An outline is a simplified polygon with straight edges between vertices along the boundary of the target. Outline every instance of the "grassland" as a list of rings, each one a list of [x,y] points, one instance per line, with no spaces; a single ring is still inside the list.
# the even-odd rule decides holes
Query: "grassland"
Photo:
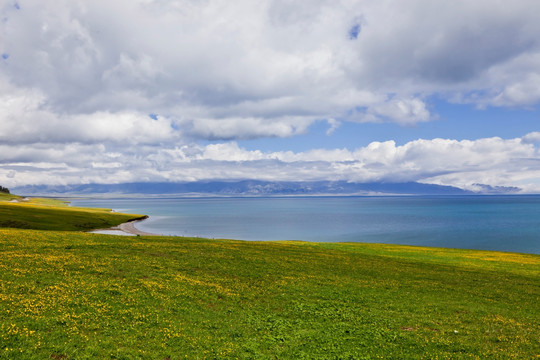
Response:
[[[0,202],[15,200],[21,199],[21,196],[13,195],[14,194],[9,194],[2,192],[0,192]]]
[[[108,228],[132,220],[143,217],[140,215],[113,213],[110,209],[97,209],[69,207],[67,203],[63,201],[53,199],[37,198],[26,199],[19,196],[6,194],[0,194],[0,228],[14,228],[44,230],[86,231],[101,228]]]
[[[335,244],[288,242],[249,242],[167,237],[124,237],[76,232],[0,229],[0,359],[146,359],[215,358],[266,359],[372,359],[376,358],[477,359],[531,359],[540,356],[539,337],[540,256],[534,255],[367,244]]]

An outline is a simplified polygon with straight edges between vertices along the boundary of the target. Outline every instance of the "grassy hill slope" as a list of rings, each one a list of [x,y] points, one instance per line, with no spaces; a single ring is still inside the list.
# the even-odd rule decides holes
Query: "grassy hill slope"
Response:
[[[2,192],[0,192],[0,202],[9,201],[14,200],[21,199],[21,197],[16,195],[6,193]]]
[[[14,195],[0,194],[0,228],[16,228],[46,230],[63,230],[74,231],[79,230],[83,231],[101,228],[108,228],[132,220],[143,217],[142,215],[124,214],[111,212],[111,209],[96,209],[69,207],[66,202],[52,199],[35,198],[27,199]]]
[[[534,255],[367,244],[327,244],[292,242],[249,242],[166,237],[126,237],[70,232],[0,229],[0,358],[39,359],[118,359],[243,358],[247,359],[302,358],[354,359],[387,358],[474,359],[497,358],[533,358],[540,355],[539,337],[540,256]]]

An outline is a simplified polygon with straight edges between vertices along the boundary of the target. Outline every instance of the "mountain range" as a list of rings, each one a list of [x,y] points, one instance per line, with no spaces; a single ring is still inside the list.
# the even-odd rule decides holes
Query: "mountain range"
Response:
[[[413,182],[387,183],[380,182],[362,183],[355,183],[343,181],[278,182],[247,180],[233,182],[227,181],[189,182],[176,183],[170,182],[140,182],[116,184],[88,184],[66,185],[32,185],[17,187],[12,190],[18,194],[32,196],[40,195],[55,196],[78,195],[128,195],[132,194],[149,195],[238,196],[247,196],[338,195],[471,195],[476,193],[455,187]],[[514,193],[519,191],[519,188],[501,187],[493,187],[486,185],[478,185],[482,190],[482,194]]]

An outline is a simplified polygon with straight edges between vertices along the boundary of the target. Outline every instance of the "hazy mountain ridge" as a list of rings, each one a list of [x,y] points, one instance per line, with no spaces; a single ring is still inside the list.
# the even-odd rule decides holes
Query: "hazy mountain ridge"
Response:
[[[412,195],[466,195],[475,193],[455,187],[412,182],[398,183],[352,183],[344,181],[281,182],[276,182],[248,180],[233,182],[220,181],[202,182],[174,183],[161,182],[157,183],[147,183],[143,182],[116,184],[51,185],[39,185],[18,187],[13,190],[18,194],[29,195],[74,195],[107,194],[137,194],[160,195],[187,195],[192,194],[230,196],[262,196],[285,195],[380,195],[389,194]]]

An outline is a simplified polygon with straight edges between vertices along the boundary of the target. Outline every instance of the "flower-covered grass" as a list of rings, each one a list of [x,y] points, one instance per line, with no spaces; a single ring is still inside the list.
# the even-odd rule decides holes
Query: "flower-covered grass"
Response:
[[[204,359],[208,358],[273,359],[354,359],[391,358],[468,359],[509,358],[530,359],[540,355],[539,338],[540,256],[522,254],[370,244],[345,244],[286,242],[250,242],[173,237],[124,237],[76,232],[0,229],[0,359]]]

